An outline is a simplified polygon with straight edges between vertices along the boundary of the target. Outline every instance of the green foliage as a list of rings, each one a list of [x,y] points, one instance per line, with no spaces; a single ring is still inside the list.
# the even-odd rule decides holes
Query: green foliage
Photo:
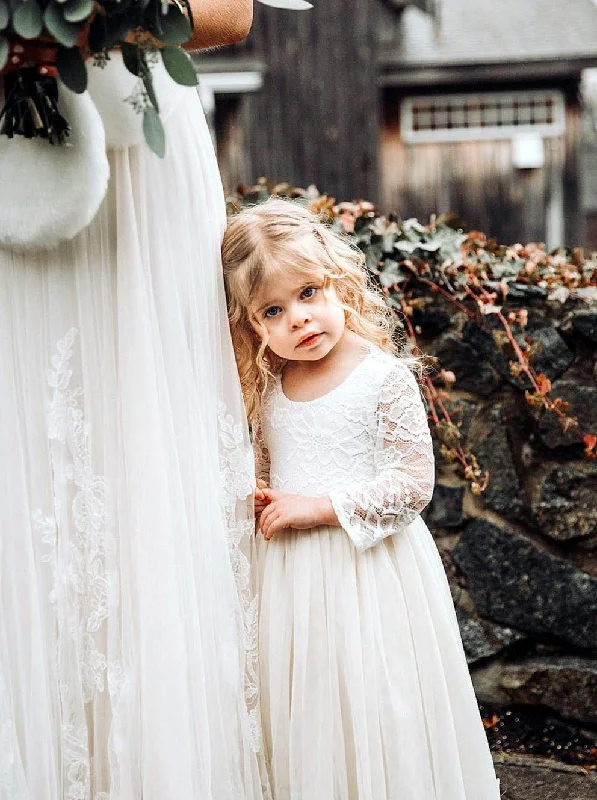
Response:
[[[121,46],[121,50],[125,66],[130,73],[137,77],[139,77],[141,69],[141,49],[135,44],[127,42],[123,42]]]
[[[160,51],[166,70],[177,83],[187,86],[196,86],[197,80],[191,60],[179,47],[193,35],[189,0],[0,0],[0,32],[0,65],[0,71],[7,66],[11,43],[33,40],[32,48],[26,57],[27,68],[42,62],[36,60],[35,40],[39,40],[41,55],[56,46],[56,66],[62,82],[74,92],[82,93],[87,87],[86,58],[93,54],[95,63],[102,64],[109,58],[109,50],[121,47],[126,68],[139,79],[141,88],[128,100],[144,117],[143,127],[151,150],[162,155],[165,151],[164,129],[159,120],[159,106],[154,87],[150,65],[156,62],[156,54]],[[30,102],[21,102],[18,108],[9,107],[1,130],[8,135],[24,134],[33,129],[37,135],[50,138],[50,126],[35,125],[26,117]],[[26,89],[30,100],[38,89]],[[69,124],[62,119],[67,135]],[[51,80],[51,70],[41,74],[50,75],[46,80]],[[53,108],[55,118],[60,112]]]
[[[169,45],[179,45],[189,40],[192,32],[191,26],[189,21],[176,4],[171,4],[166,7],[166,14],[163,13],[161,2],[155,5],[155,10],[148,29],[161,41]]]
[[[7,28],[10,21],[10,15],[9,6],[7,0],[0,0],[0,32]]]
[[[188,86],[196,86],[198,81],[194,66],[189,56],[183,51],[178,48],[167,45],[160,49],[164,65],[170,76],[177,84]]]
[[[153,152],[161,158],[165,153],[165,132],[161,120],[157,111],[153,107],[149,106],[144,110],[143,129],[146,141]]]
[[[28,2],[18,5],[15,9],[12,16],[12,24],[14,29],[17,34],[26,39],[33,39],[37,37],[41,34],[43,27],[43,18],[42,11],[36,0],[28,0]]]
[[[74,92],[81,94],[87,89],[87,72],[85,64],[77,47],[67,48],[61,46],[58,50],[56,64],[61,78],[65,85]]]
[[[0,33],[0,70],[2,70],[6,64],[8,60],[9,54],[9,45],[7,40],[5,36]]]
[[[66,5],[52,0],[46,7],[43,17],[43,22],[48,33],[58,42],[65,47],[69,48],[76,46],[82,27],[82,23],[76,24],[68,21],[65,17],[64,13]],[[22,8],[22,4],[17,9]]]

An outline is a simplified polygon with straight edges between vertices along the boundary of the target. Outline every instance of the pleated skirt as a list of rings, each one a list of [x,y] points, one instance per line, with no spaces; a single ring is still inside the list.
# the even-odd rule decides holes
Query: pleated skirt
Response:
[[[343,529],[322,527],[309,531],[290,531],[267,542],[259,535],[258,552],[260,587],[260,666],[265,747],[275,800],[498,800],[500,792],[468,671],[447,579],[436,546],[424,522],[419,518],[407,528],[359,555]]]

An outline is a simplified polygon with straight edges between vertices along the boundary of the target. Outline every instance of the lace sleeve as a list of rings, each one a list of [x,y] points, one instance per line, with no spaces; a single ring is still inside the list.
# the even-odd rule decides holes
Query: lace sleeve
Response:
[[[264,438],[261,420],[258,417],[252,427],[252,441],[255,460],[255,468],[256,478],[264,480],[269,486],[270,478],[270,455]]]
[[[394,533],[410,524],[431,500],[434,483],[434,459],[426,412],[416,380],[408,368],[398,362],[384,382],[378,400],[378,429],[375,455],[376,477],[370,481],[338,490],[329,496],[342,528],[348,533],[359,552],[371,547],[383,538]]]

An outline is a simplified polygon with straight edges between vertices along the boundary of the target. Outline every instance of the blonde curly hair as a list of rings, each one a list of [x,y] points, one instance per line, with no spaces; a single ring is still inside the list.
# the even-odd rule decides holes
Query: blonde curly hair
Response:
[[[294,201],[272,198],[262,204],[242,210],[229,221],[222,244],[222,258],[231,332],[248,418],[252,421],[258,414],[272,379],[281,372],[285,362],[267,347],[267,330],[253,312],[260,287],[266,279],[292,275],[323,283],[323,289],[333,286],[345,314],[347,328],[388,353],[395,354],[397,349],[394,339],[395,319],[380,293],[368,280],[363,253],[328,227],[311,211]]]

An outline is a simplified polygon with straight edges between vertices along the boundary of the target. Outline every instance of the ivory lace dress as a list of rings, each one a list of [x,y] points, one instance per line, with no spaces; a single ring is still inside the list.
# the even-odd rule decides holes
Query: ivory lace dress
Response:
[[[280,491],[309,496],[329,495],[342,526],[283,532],[269,542],[258,536],[258,561],[260,585],[260,663],[265,746],[275,800],[499,800],[499,789],[466,664],[447,580],[434,541],[419,514],[431,498],[434,478],[432,446],[425,412],[416,381],[404,364],[373,347],[340,386],[312,402],[294,402],[285,397],[279,378],[264,407],[254,438],[258,475]]]

